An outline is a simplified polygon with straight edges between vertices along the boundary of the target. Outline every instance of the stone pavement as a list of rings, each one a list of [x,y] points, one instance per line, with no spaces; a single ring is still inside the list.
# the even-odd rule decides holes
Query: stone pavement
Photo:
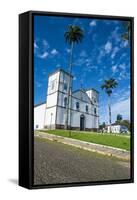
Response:
[[[130,151],[125,150],[108,146],[104,145],[97,144],[83,141],[70,138],[68,138],[51,134],[45,133],[38,131],[33,135],[36,137],[44,138],[52,141],[61,142],[61,143],[70,145],[86,150],[98,153],[105,155],[106,155],[118,158],[123,160],[130,161]]]

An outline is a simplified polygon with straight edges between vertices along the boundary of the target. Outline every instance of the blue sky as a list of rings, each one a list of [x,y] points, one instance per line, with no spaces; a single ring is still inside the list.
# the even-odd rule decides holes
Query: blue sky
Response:
[[[118,20],[113,20],[78,18],[59,17],[51,16],[35,16],[34,19],[34,105],[46,101],[47,83],[48,78],[48,74],[61,67],[65,70],[68,70],[68,62],[70,49],[70,45],[66,43],[64,38],[64,34],[67,29],[68,25],[78,25],[83,29],[84,33],[84,37],[81,43],[74,46],[73,62],[73,66],[72,73],[74,75],[73,86],[73,90],[78,89],[82,86],[84,88],[94,88],[99,91],[99,99],[100,103],[99,105],[100,123],[104,122],[108,123],[108,111],[107,104],[108,100],[107,96],[104,91],[102,91],[100,87],[104,80],[112,77],[116,79],[118,83],[118,87],[114,89],[113,93],[111,97],[112,117],[112,122],[114,122],[116,118],[117,114],[122,114],[123,119],[130,119],[130,46],[127,41],[123,41],[121,38],[121,34],[125,31],[124,30],[123,22]]]

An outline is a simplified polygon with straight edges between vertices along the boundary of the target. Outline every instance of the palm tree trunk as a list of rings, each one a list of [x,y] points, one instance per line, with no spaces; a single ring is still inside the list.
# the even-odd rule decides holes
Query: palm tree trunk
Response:
[[[74,44],[72,41],[71,46],[70,56],[69,65],[69,72],[70,76],[69,74],[68,86],[67,101],[66,114],[65,125],[65,129],[68,129],[68,120],[70,119],[71,122],[71,115],[70,117],[71,113],[71,109],[69,113],[69,107],[71,107],[71,88],[72,90],[71,83],[71,79],[72,65],[72,60],[73,50]],[[70,122],[70,126],[71,128],[71,124]]]
[[[110,132],[111,134],[111,108],[110,99],[110,95],[108,98],[108,103],[109,115],[109,120]]]

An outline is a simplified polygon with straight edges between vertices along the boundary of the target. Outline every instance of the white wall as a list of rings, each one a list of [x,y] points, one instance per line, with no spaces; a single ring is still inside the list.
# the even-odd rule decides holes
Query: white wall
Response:
[[[89,111],[90,114],[94,115],[94,108],[96,108],[96,113],[97,117],[99,114],[98,105],[98,93],[94,92],[94,90],[89,90],[91,91],[85,92],[87,93],[89,97],[89,98],[87,97],[84,92],[79,91],[75,93],[71,94],[74,96],[72,97],[78,97],[76,98],[72,98],[72,108],[75,109],[76,107],[76,102],[79,102],[80,104],[80,111],[84,112],[86,111],[85,109],[86,105],[88,105]],[[89,99],[90,98],[92,101],[92,98],[96,98],[97,100],[97,101],[92,103],[95,105],[92,105]]]
[[[53,128],[53,125],[55,125],[56,115],[56,107],[53,107],[49,109],[46,109],[45,122],[45,126],[47,126],[49,128]]]
[[[57,119],[56,123],[58,124],[65,125],[65,121],[66,117],[65,119],[66,113],[66,109],[64,108],[58,107],[57,110]]]
[[[72,97],[72,109],[76,110],[76,102],[79,102],[80,108],[79,106],[79,111],[81,112],[71,112],[73,113],[72,115],[72,119],[71,121],[75,127],[76,126],[80,123],[80,115],[83,113],[85,117],[85,128],[98,128],[98,107],[94,105],[90,104],[92,103],[87,103],[81,100],[77,99]],[[84,98],[86,98],[86,96],[83,92],[83,96],[82,94],[83,98],[83,100],[87,101],[86,100],[88,99],[85,99]],[[96,108],[97,112],[96,117],[94,113],[94,108]],[[86,111],[86,106],[88,106],[88,114]],[[78,96],[80,99],[80,94]],[[76,93],[75,96],[76,97],[77,97]]]
[[[98,117],[94,116],[94,108],[97,106],[92,106],[94,105],[82,101],[72,97],[71,99],[72,101],[71,107],[73,110],[71,110],[71,125],[74,127],[80,127],[80,118],[81,114],[84,114],[85,118],[85,128],[98,128]],[[57,112],[57,124],[61,124],[64,125],[65,123],[66,109],[64,108],[58,107]],[[64,98],[68,96],[65,94],[59,93],[59,98],[58,105],[60,106],[64,106]],[[80,106],[79,111],[80,111],[79,113],[76,109],[76,102],[79,102]],[[86,112],[86,105],[88,105],[88,115]],[[69,120],[68,124],[70,124],[70,120]],[[97,115],[98,113],[98,108],[97,110]],[[76,111],[73,111],[74,109]],[[76,94],[75,96],[77,96]],[[70,117],[68,118],[70,119]]]
[[[112,125],[111,128],[111,132],[114,133],[120,133],[122,131],[128,131],[128,130],[126,126],[118,125]],[[110,126],[108,126],[108,132],[110,132]]]
[[[44,123],[45,118],[46,104],[45,102],[44,104],[34,107],[34,130],[37,129],[43,129],[44,127],[45,121]]]
[[[80,127],[80,117],[82,113],[81,112],[71,111],[71,125],[74,127]],[[89,115],[84,113],[85,119],[85,126],[84,124],[85,128],[95,128],[94,125],[93,120],[93,116]]]
[[[53,106],[56,106],[57,104],[57,92],[56,92],[52,94],[47,96],[47,103],[46,101],[47,105],[47,108],[49,108]]]

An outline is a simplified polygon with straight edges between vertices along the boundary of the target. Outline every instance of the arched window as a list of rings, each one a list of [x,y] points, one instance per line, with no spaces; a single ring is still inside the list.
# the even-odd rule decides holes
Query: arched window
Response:
[[[79,102],[76,102],[76,109],[79,110]]]
[[[67,105],[67,97],[65,97],[64,100],[64,106],[66,109]]]
[[[95,116],[97,112],[96,109],[97,108],[94,108],[94,112]]]
[[[88,105],[86,105],[86,112],[88,112]]]

